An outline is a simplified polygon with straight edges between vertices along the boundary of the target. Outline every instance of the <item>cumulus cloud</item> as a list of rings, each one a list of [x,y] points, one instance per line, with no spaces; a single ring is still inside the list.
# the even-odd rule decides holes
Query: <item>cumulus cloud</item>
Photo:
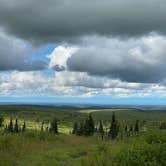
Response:
[[[67,1],[63,0],[1,0],[0,11],[0,71],[11,71],[0,73],[0,95],[59,95],[82,96],[101,95],[130,96],[137,95],[144,96],[154,94],[164,95],[166,88],[166,58],[165,54],[166,42],[166,1],[162,0],[141,0],[137,1],[129,0],[102,0],[89,1],[71,0]],[[43,58],[34,58],[32,51],[37,48],[38,44],[46,45],[55,42],[57,46],[51,54],[47,55]],[[46,69],[55,71],[55,76],[49,76],[40,70]]]
[[[26,42],[17,38],[7,34],[1,29],[0,30],[0,70],[20,70],[24,71],[33,70],[41,70],[45,68],[46,68],[47,64],[45,62],[37,60],[36,61],[32,61],[32,51]]]
[[[148,1],[142,0],[137,1],[129,0],[102,0],[104,1],[98,0],[93,1],[81,0],[72,0],[68,1],[64,0],[27,0],[1,0],[0,11],[0,25],[6,29],[7,31],[20,37],[25,39],[38,41],[37,40],[42,42],[50,40],[59,41],[76,38],[76,37],[90,34],[107,35],[130,36],[135,36],[145,34],[150,32],[155,31],[159,33],[166,33],[166,1],[162,0],[146,0]]]
[[[26,72],[22,72],[14,71],[16,72],[5,73],[1,73],[0,78],[0,96],[30,96],[35,95],[40,96],[45,95],[50,96],[54,96],[58,95],[63,96],[75,96],[86,97],[96,95],[109,95],[117,97],[141,96],[145,96],[158,95],[163,96],[165,95],[166,87],[161,85],[153,84],[135,83],[131,83],[123,82],[119,80],[102,77],[90,76],[85,73],[71,72],[65,71],[56,73],[55,77],[48,77],[42,74],[42,72],[36,71]]]
[[[47,56],[50,60],[49,67],[57,71],[61,71],[65,70],[65,69],[67,66],[66,61],[67,63],[67,60],[73,53],[77,51],[77,48],[75,47],[71,47],[57,46],[51,54],[47,55]]]
[[[155,34],[151,34],[138,38],[133,38],[122,40],[116,38],[112,38],[97,36],[86,37],[82,38],[82,43],[76,47],[80,48],[67,59],[67,64],[68,70],[82,72],[86,72],[91,75],[106,76],[112,78],[122,79],[122,81],[133,82],[154,83],[158,83],[164,80],[166,76],[166,58],[165,54],[166,42],[166,38],[160,35]]]

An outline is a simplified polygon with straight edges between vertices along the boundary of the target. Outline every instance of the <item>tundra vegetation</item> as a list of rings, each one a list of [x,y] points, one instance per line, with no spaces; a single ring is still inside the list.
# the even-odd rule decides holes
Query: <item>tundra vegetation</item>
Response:
[[[38,166],[90,166],[166,166],[166,112],[162,110],[155,111],[132,109],[105,109],[101,110],[66,109],[30,106],[0,106],[0,166]]]

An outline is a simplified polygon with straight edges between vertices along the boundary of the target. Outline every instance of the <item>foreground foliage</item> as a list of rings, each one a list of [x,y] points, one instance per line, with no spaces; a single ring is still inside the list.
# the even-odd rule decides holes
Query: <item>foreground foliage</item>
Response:
[[[15,134],[2,134],[0,137],[0,165],[5,166],[17,165],[20,166],[29,166],[30,163],[33,166],[39,165],[42,166],[61,166],[65,165],[70,166],[112,166],[110,165],[117,166],[166,166],[166,131],[153,130],[146,133],[141,136],[126,138],[122,140],[112,141],[101,141],[98,136],[88,137],[69,135],[59,134],[57,135],[45,132],[39,132],[29,131],[25,133]]]

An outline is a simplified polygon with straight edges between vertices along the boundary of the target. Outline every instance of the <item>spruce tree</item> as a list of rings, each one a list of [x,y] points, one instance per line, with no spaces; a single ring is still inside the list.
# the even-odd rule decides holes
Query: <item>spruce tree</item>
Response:
[[[130,128],[130,132],[133,132],[133,126],[131,124]]]
[[[133,127],[134,126],[130,125],[129,133],[130,137],[133,133]]]
[[[26,123],[24,119],[24,123],[22,127],[22,132],[25,132],[26,128]]]
[[[104,131],[102,121],[100,121],[99,124],[99,132],[102,138],[102,141],[104,136]]]
[[[109,135],[111,136],[112,140],[116,139],[117,136],[119,131],[119,127],[117,121],[116,120],[115,113],[113,113],[112,118],[111,127],[110,128]]]
[[[46,129],[47,133],[49,131],[49,127],[47,125]]]
[[[41,132],[45,131],[44,130],[44,121],[42,121],[41,128]]]
[[[14,128],[14,132],[17,133],[19,132],[18,119],[16,117]]]
[[[126,124],[124,131],[125,129],[125,134],[128,138],[129,134],[129,130],[127,125]]]
[[[56,119],[52,120],[52,121],[50,125],[50,132],[57,134],[58,133],[58,129],[57,120]]]
[[[83,134],[87,136],[89,136],[91,134],[90,131],[90,126],[89,119],[87,119],[86,121],[85,119],[84,128]]]
[[[4,118],[1,114],[0,116],[0,127],[2,127],[3,126]]]
[[[93,135],[95,131],[95,127],[93,119],[91,114],[89,114],[88,119],[85,120],[84,127],[84,135],[88,136]]]
[[[128,131],[128,126],[126,124],[125,129],[125,133],[129,132]]]
[[[137,120],[135,124],[135,126],[134,130],[135,134],[138,134],[139,132],[139,121]]]
[[[95,130],[95,126],[94,121],[92,117],[92,114],[90,112],[89,117],[88,122],[89,120],[88,124],[89,122],[89,131],[90,133],[88,134],[92,135],[93,135],[93,134]]]
[[[77,134],[78,132],[78,126],[77,122],[75,122],[73,127],[72,134]]]
[[[11,133],[14,131],[12,118],[11,117],[8,127],[8,132],[12,132]]]
[[[85,131],[84,123],[82,121],[79,125],[77,133],[77,135],[82,136],[80,135],[84,135]]]

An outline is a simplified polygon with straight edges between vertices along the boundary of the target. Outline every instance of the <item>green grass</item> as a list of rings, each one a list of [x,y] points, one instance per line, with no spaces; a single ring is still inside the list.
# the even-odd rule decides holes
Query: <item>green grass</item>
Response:
[[[124,138],[125,139],[113,142],[109,140],[107,141],[102,141],[98,136],[90,137],[82,137],[70,135],[66,135],[62,134],[56,135],[44,132],[45,133],[30,131],[24,134],[10,135],[12,134],[5,134],[0,136],[0,166],[10,166],[14,165],[23,166],[47,166],[61,166],[65,165],[70,166],[112,166],[110,165],[117,166],[165,166],[166,162],[166,131],[153,130],[138,137]]]
[[[79,112],[84,113],[92,113],[94,117],[98,120],[101,119],[106,120],[110,120],[112,115],[112,112],[115,112],[118,119],[123,120],[142,120],[153,121],[157,121],[166,120],[166,112],[162,112],[158,111],[157,112],[145,111],[134,109],[100,109],[98,110],[82,110]]]
[[[69,110],[65,109],[49,108],[45,107],[25,106],[0,106],[0,113],[3,114],[8,117],[17,117],[22,119],[26,119],[32,121],[41,122],[42,120],[49,121],[54,117],[56,117],[60,122],[65,123],[70,126],[74,121],[78,120],[82,120],[87,117],[87,113],[92,113],[96,120],[107,120],[107,121],[111,120],[111,116],[113,111],[117,113],[116,114],[119,120],[137,120],[158,121],[165,121],[166,119],[166,112],[159,111],[144,111],[136,109],[125,109],[127,108],[121,109],[96,109],[92,110],[86,109],[71,109]]]
[[[22,126],[24,120],[26,120],[27,130],[25,133],[13,134],[4,134],[2,127],[0,133],[0,166],[74,166],[166,166],[166,130],[161,130],[157,129],[161,121],[166,120],[166,112],[148,112],[131,109],[120,109],[90,110],[60,110],[53,108],[34,107],[26,106],[0,106],[0,113],[5,116],[5,125],[9,122],[10,117],[19,119],[20,126]],[[112,111],[116,111],[116,116],[122,128],[127,124],[134,124],[136,119],[140,120],[141,132],[139,136],[134,136],[128,137],[121,131],[116,141],[112,141],[109,139],[102,141],[99,135],[96,134],[91,137],[82,137],[69,134],[72,128],[73,122],[83,120],[88,116],[87,113],[91,113],[96,123],[100,120],[103,120],[105,127],[109,127],[111,118]],[[49,125],[49,121],[56,116],[58,120],[60,134],[56,135],[45,132],[41,132],[41,122],[45,120],[45,128]],[[143,127],[147,127],[147,131],[143,131]]]
[[[1,135],[0,140],[0,158],[4,160],[0,160],[0,165],[6,166],[10,166],[17,163],[21,166],[26,166],[33,165],[31,166],[42,165],[42,166],[49,165],[62,165],[64,164],[71,165],[80,163],[80,158],[85,156],[92,152],[94,148],[93,146],[97,145],[98,143],[97,139],[92,138],[88,138],[80,137],[70,135],[55,135],[47,133],[39,133],[29,132],[24,135],[25,134],[13,135],[8,134],[6,135]]]

